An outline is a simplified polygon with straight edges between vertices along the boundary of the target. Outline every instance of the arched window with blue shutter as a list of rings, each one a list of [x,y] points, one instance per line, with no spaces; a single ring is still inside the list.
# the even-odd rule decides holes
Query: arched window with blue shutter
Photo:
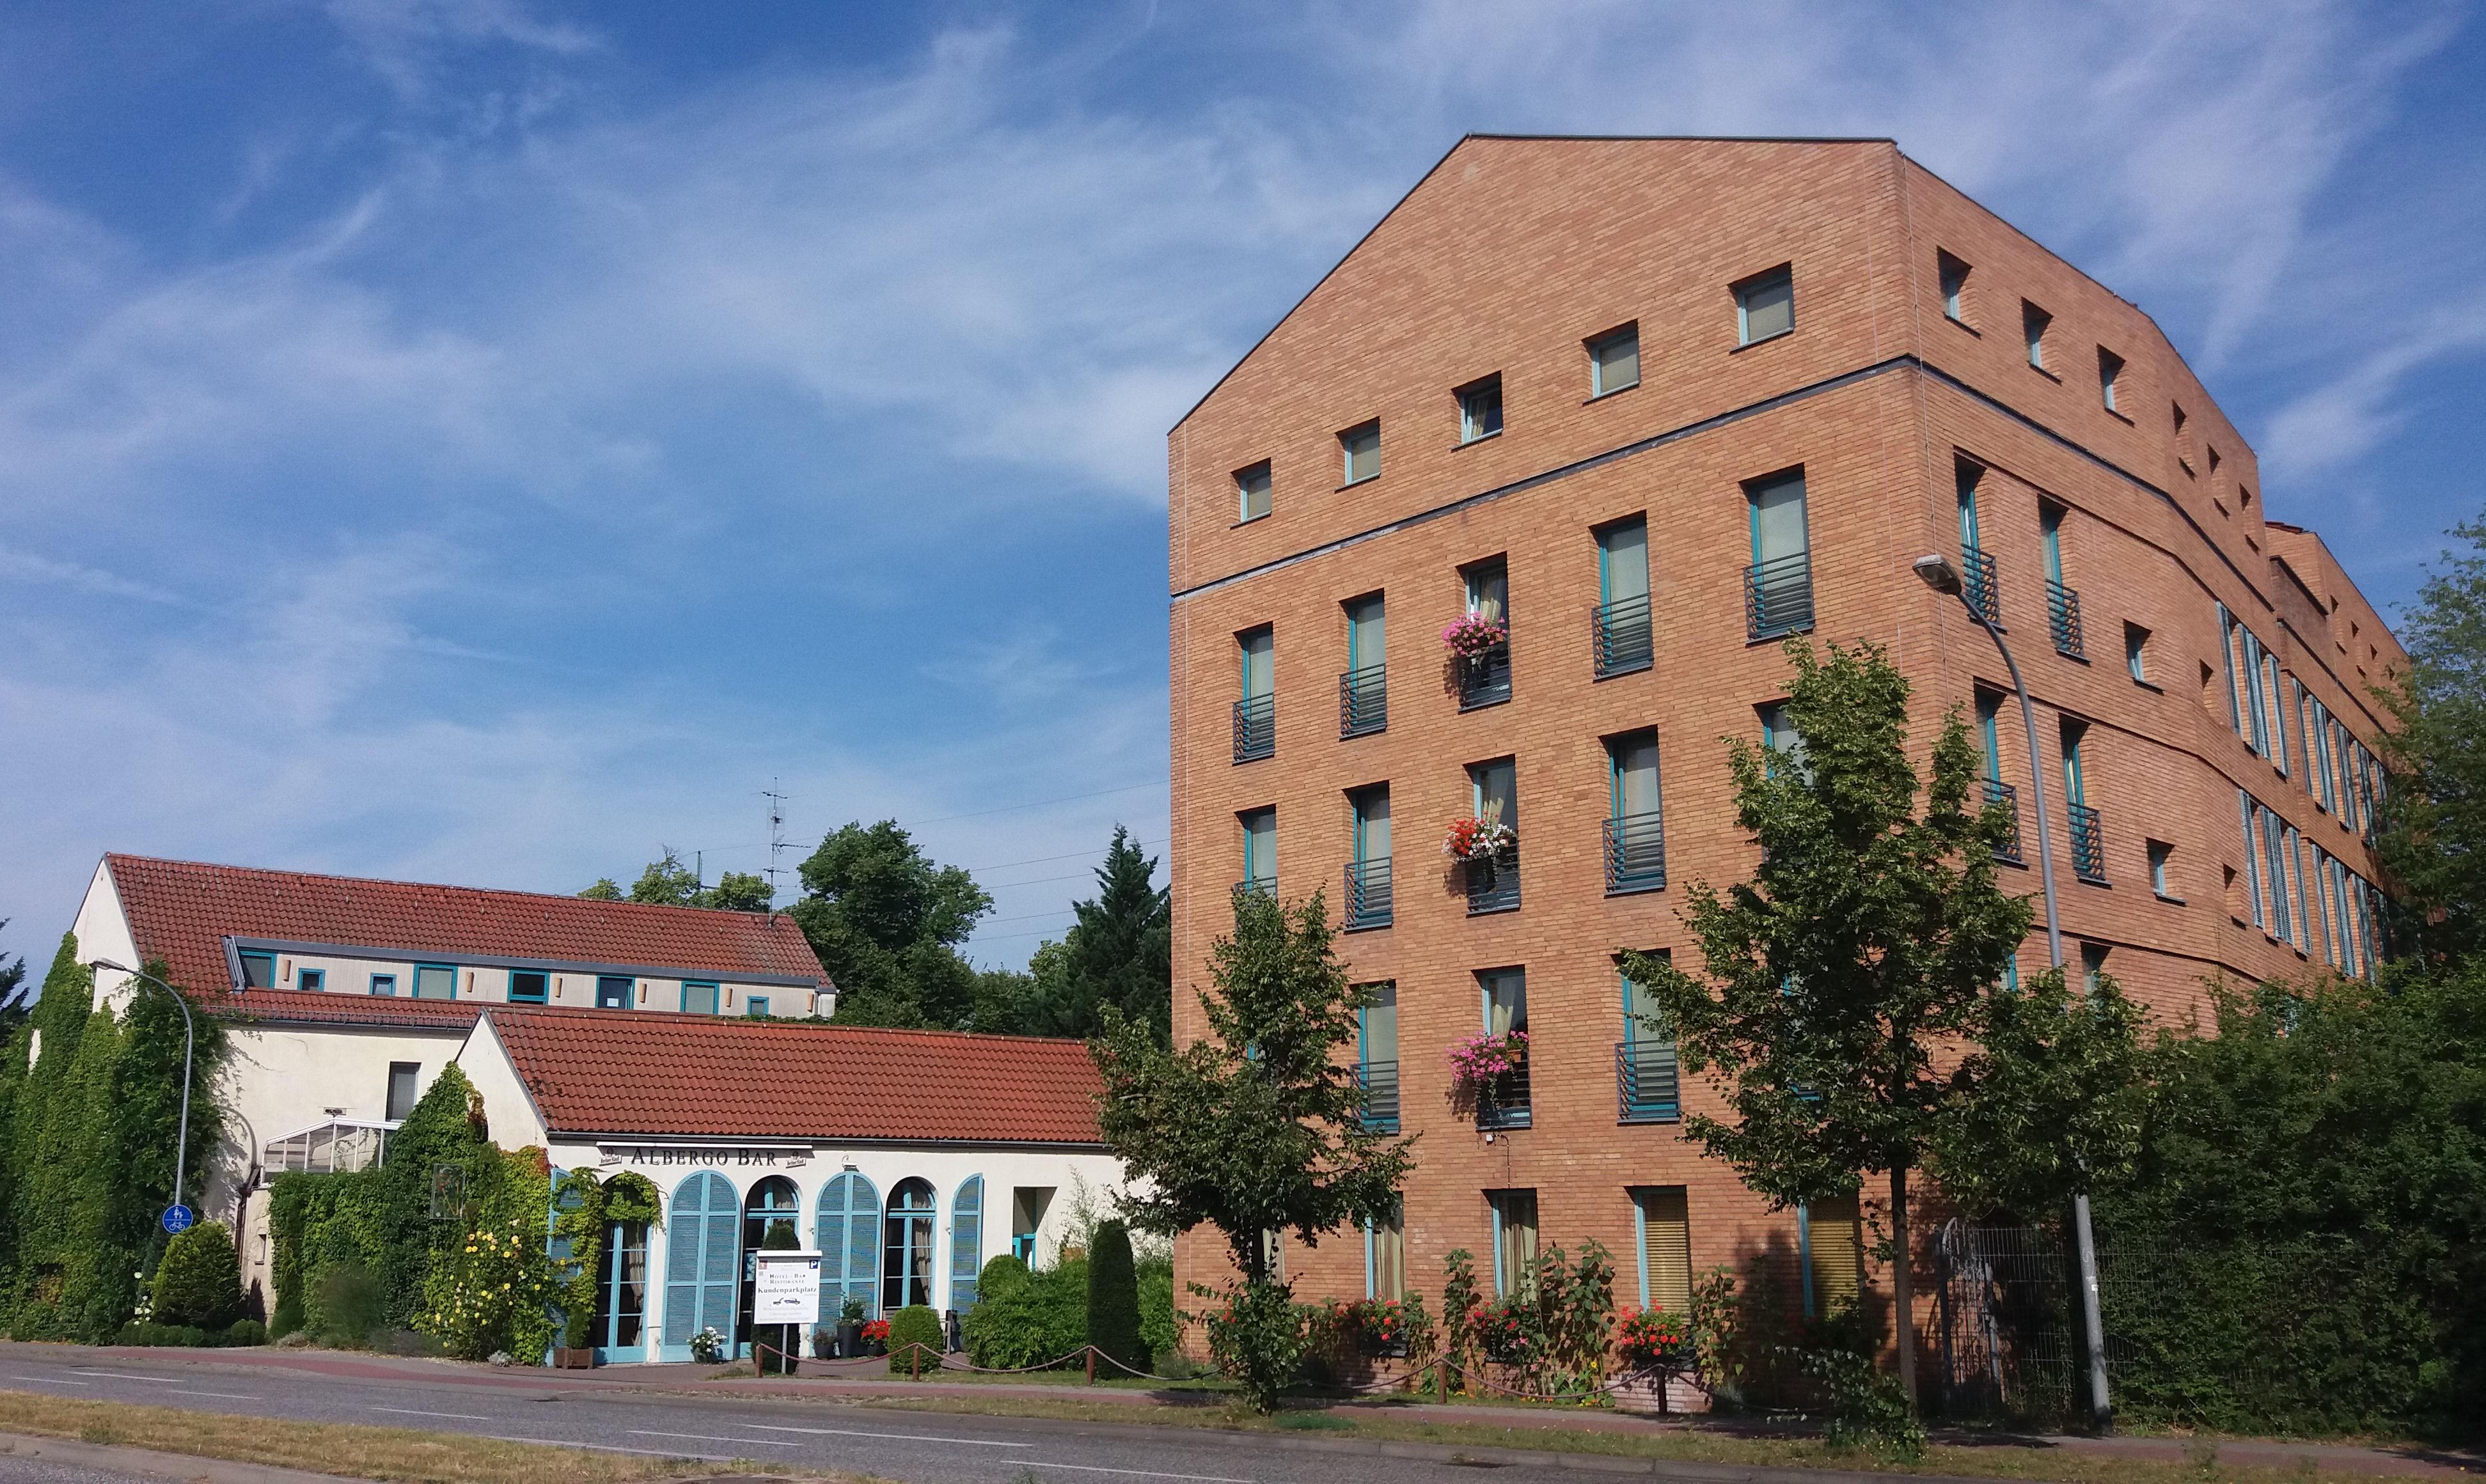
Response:
[[[712,1328],[730,1344],[735,1329],[735,1305],[738,1275],[740,1202],[729,1180],[713,1171],[702,1171],[685,1180],[674,1193],[668,1237],[665,1321],[662,1354],[666,1360],[689,1360],[691,1337],[704,1328]]]
[[[950,1306],[962,1315],[977,1303],[981,1262],[981,1200],[983,1182],[981,1175],[974,1175],[961,1182],[953,1199]]]
[[[871,1181],[850,1170],[828,1182],[822,1189],[816,1206],[816,1245],[822,1255],[820,1286],[820,1323],[834,1327],[848,1295],[862,1300],[868,1317],[876,1311],[878,1256],[879,1195]]]

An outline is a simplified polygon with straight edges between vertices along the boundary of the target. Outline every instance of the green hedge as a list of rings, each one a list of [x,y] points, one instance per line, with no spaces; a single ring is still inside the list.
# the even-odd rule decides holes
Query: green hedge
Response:
[[[892,1374],[908,1374],[937,1369],[944,1345],[943,1324],[934,1310],[925,1305],[902,1307],[891,1320],[889,1363]],[[909,1349],[910,1344],[929,1347],[929,1353]]]
[[[989,1263],[980,1286],[978,1303],[961,1319],[962,1336],[971,1360],[976,1365],[999,1368],[1030,1366],[1054,1361],[1088,1342],[1088,1261],[1084,1258],[1067,1259],[1042,1271],[1029,1272],[1013,1258],[1002,1275]]]

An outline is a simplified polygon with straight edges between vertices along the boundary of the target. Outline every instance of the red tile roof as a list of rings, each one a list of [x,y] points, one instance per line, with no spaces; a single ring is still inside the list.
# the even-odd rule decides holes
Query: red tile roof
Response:
[[[253,989],[242,995],[219,994],[204,998],[208,1007],[229,1020],[257,1021],[281,1024],[361,1025],[429,1030],[444,1034],[458,1034],[473,1025],[484,1006],[480,1001],[428,1000],[337,992]]]
[[[483,1014],[554,1133],[910,1141],[1100,1144],[1095,1102],[1103,1086],[1084,1045],[1075,1040],[879,1029],[650,1012],[491,1006]]]
[[[388,949],[418,958],[428,954],[486,956],[680,971],[711,977],[799,977],[826,988],[827,979],[800,929],[787,916],[582,899],[572,896],[323,875],[111,854],[105,858],[141,958],[160,957],[171,965],[173,980],[201,993],[231,987],[222,943],[225,936]]]

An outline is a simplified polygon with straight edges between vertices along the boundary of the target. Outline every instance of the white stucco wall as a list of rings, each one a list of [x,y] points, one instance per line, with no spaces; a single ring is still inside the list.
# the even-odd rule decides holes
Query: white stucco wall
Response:
[[[84,963],[105,958],[134,968],[142,967],[126,918],[106,863],[98,862],[72,926],[79,959]],[[97,972],[95,989],[97,1004],[110,1003],[117,1012],[125,1007],[133,984],[129,976],[113,971]]]

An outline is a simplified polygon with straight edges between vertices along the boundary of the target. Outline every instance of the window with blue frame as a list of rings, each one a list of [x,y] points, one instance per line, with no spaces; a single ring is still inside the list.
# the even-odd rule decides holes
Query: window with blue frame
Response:
[[[1794,327],[1791,265],[1782,265],[1740,282],[1733,289],[1737,313],[1738,344],[1747,345],[1791,332]]]
[[[1593,675],[1600,679],[1648,669],[1653,665],[1653,633],[1646,518],[1635,517],[1596,529],[1600,601],[1593,617]]]
[[[745,995],[745,1018],[770,1018],[771,997],[755,995]]]
[[[513,970],[510,972],[507,998],[511,1003],[542,1004],[548,1002],[549,976],[545,972]]]
[[[426,1000],[454,1000],[456,996],[456,970],[451,965],[424,964],[414,967],[414,998]]]
[[[752,1319],[756,1286],[757,1253],[765,1247],[774,1231],[783,1245],[798,1246],[799,1194],[791,1179],[771,1175],[757,1182],[744,1201],[741,1237],[740,1282],[737,1329],[733,1332],[740,1353],[745,1353],[754,1336]],[[780,1342],[773,1333],[759,1336],[771,1344]]]
[[[1641,1305],[1644,1309],[1664,1311],[1688,1321],[1690,1315],[1692,1273],[1689,1235],[1688,1190],[1682,1186],[1634,1188],[1630,1193],[1634,1203],[1640,1249],[1639,1280]]]
[[[1395,916],[1390,789],[1385,783],[1349,791],[1348,798],[1352,820],[1352,857],[1344,873],[1344,929],[1354,931],[1390,926]]]
[[[369,993],[375,996],[395,997],[398,992],[398,984],[397,976],[392,973],[374,973],[370,976]]]
[[[602,976],[597,977],[595,1005],[599,1008],[630,1008],[635,980],[627,976]]]
[[[1487,1199],[1492,1220],[1495,1295],[1502,1298],[1533,1292],[1538,1221],[1537,1192],[1533,1189],[1488,1191]]]
[[[1274,893],[1277,889],[1277,867],[1276,811],[1273,807],[1245,811],[1237,816],[1241,834],[1242,876],[1236,887],[1236,891]]]
[[[648,1223],[639,1222],[608,1222],[599,1265],[596,1312],[592,1333],[596,1346],[609,1352],[637,1352],[643,1345],[648,1295],[649,1245]]]
[[[305,991],[324,991],[324,969],[304,967],[297,970],[296,974],[297,987]]]
[[[935,1195],[929,1183],[918,1177],[901,1181],[892,1193],[883,1221],[882,1309],[891,1312],[914,1305],[931,1305],[932,1286]]]
[[[1753,481],[1746,486],[1753,558],[1744,582],[1749,639],[1756,642],[1810,628],[1814,620],[1809,561],[1807,483],[1802,469]]]
[[[1664,827],[1660,783],[1659,739],[1653,729],[1606,739],[1610,795],[1604,843],[1606,892],[1611,895],[1663,889],[1666,884]]]
[[[1495,373],[1456,390],[1456,397],[1460,419],[1460,442],[1469,443],[1497,435],[1503,430],[1503,390],[1501,374]]]
[[[1405,1236],[1403,1199],[1394,1195],[1389,1211],[1377,1221],[1367,1222],[1365,1228],[1366,1284],[1367,1300],[1394,1302],[1406,1298]]]
[[[1367,1002],[1359,1008],[1358,1079],[1365,1095],[1364,1120],[1367,1127],[1394,1135],[1400,1129],[1397,991],[1394,980],[1365,987]]]
[[[1780,701],[1763,704],[1756,709],[1761,726],[1765,771],[1770,776],[1775,776],[1782,758],[1798,771],[1799,776],[1809,777],[1809,770],[1805,758],[1804,740],[1794,722],[1788,702]]]
[[[276,959],[272,953],[244,951],[238,955],[242,970],[244,988],[272,988],[275,982]]]
[[[1640,344],[1636,321],[1591,338],[1586,343],[1589,363],[1591,385],[1591,399],[1639,385],[1641,378]]]
[[[663,1341],[667,1360],[688,1360],[692,1338],[704,1328],[730,1337],[735,1333],[740,1206],[731,1182],[711,1170],[691,1175],[674,1193],[666,1224],[668,1253]]]
[[[1625,974],[1620,976],[1622,1035],[1616,1052],[1619,1115],[1622,1122],[1672,1121],[1680,1116],[1679,1081],[1676,1048],[1657,1007],[1642,986]],[[1655,956],[1669,956],[1664,949]]]
[[[1856,1303],[1861,1294],[1864,1266],[1862,1214],[1858,1195],[1850,1193],[1797,1207],[1799,1251],[1804,1281],[1803,1313],[1809,1319],[1828,1317]]]
[[[860,1303],[867,1317],[875,1311],[878,1298],[880,1198],[871,1181],[850,1169],[832,1178],[821,1189],[815,1206],[815,1244],[822,1256],[819,1306],[821,1324],[835,1324],[849,1297]]]
[[[1272,506],[1272,467],[1270,461],[1264,460],[1234,473],[1238,504],[1238,523],[1258,519],[1270,513]]]
[[[981,1175],[971,1175],[961,1182],[953,1199],[950,1307],[962,1316],[977,1304],[981,1262],[981,1221],[984,1182]]]

